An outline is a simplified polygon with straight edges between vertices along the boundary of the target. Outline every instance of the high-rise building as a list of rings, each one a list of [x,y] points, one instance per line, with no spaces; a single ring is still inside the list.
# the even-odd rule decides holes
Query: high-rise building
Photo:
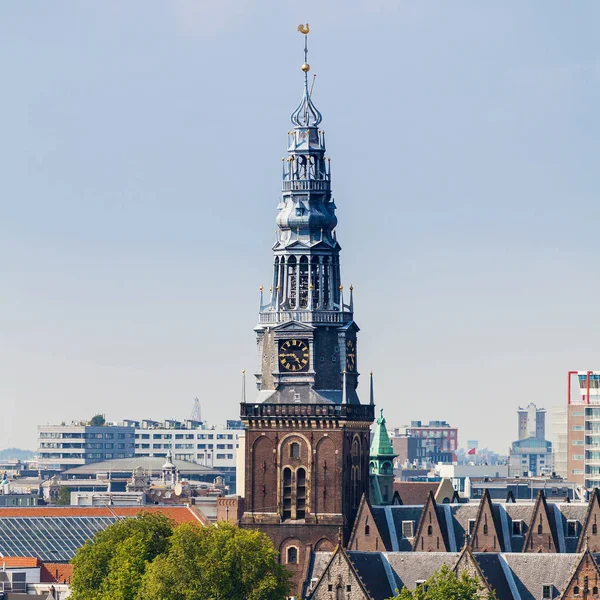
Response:
[[[509,456],[509,475],[516,477],[527,476],[550,475],[552,471],[552,442],[545,440],[545,409],[538,409],[534,403],[530,403],[525,409],[518,407],[518,440],[512,444]]]
[[[568,480],[584,485],[588,490],[600,486],[600,371],[569,371],[568,376],[567,405],[567,422],[568,444],[567,462]]]
[[[258,397],[241,404],[241,417],[245,425],[245,511],[241,522],[243,526],[257,528],[269,535],[279,552],[281,559],[299,580],[304,564],[308,543],[316,550],[333,550],[340,537],[347,541],[361,497],[368,490],[370,426],[374,418],[374,404],[361,405],[356,391],[358,379],[357,344],[358,326],[354,323],[352,286],[344,293],[340,269],[340,246],[335,231],[337,220],[331,190],[331,175],[325,147],[325,133],[319,129],[322,118],[309,91],[305,44],[304,88],[301,102],[291,116],[292,128],[287,137],[287,158],[283,158],[282,195],[278,208],[272,282],[265,299],[262,289],[258,324],[255,328],[260,368],[256,376]]]
[[[551,410],[552,428],[553,469],[557,475],[570,481],[574,480],[569,476],[568,465],[569,437],[568,428],[568,405],[561,405],[559,406],[553,406]]]
[[[545,421],[546,409],[538,408],[532,401],[526,408],[518,408],[518,439],[523,440],[529,438],[545,439]]]

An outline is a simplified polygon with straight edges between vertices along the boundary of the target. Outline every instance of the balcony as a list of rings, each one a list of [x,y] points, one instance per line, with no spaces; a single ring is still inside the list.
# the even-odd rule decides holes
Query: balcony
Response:
[[[261,312],[259,316],[259,324],[277,324],[291,321],[295,321],[309,323],[321,323],[344,324],[352,321],[353,317],[352,313],[348,311],[324,310],[289,310],[270,311]]]
[[[335,404],[258,404],[242,403],[240,415],[242,419],[257,418],[305,418],[329,420],[334,419],[361,421],[374,421],[374,405],[348,404],[339,405]]]
[[[330,188],[330,184],[328,180],[283,180],[283,192],[292,191],[329,191]]]

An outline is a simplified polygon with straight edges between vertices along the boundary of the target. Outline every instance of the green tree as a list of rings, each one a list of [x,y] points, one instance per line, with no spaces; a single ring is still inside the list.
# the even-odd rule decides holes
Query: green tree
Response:
[[[61,486],[58,495],[57,500],[57,504],[61,506],[69,506],[71,503],[71,491],[69,487],[65,486]]]
[[[106,421],[105,420],[104,416],[101,414],[96,414],[91,418],[90,423],[91,426],[104,426]]]
[[[268,537],[258,531],[242,529],[225,522],[219,522],[215,527],[202,527],[191,524],[183,524],[176,529],[172,537],[169,551],[156,559],[147,569],[139,598],[146,600],[282,600],[289,592],[289,574],[277,561],[277,552]]]
[[[158,556],[167,551],[173,531],[173,522],[160,513],[140,513],[137,518],[119,520],[102,531],[97,533],[93,540],[88,542],[77,551],[72,561],[74,567],[73,571],[71,600],[135,600],[142,597],[139,592],[143,576],[149,564]]]
[[[466,572],[462,572],[458,577],[448,566],[444,565],[423,585],[418,586],[414,591],[410,591],[407,587],[403,588],[400,594],[388,600],[478,600],[485,598],[492,600],[496,598],[494,593],[483,594],[483,588],[478,579],[470,576]]]

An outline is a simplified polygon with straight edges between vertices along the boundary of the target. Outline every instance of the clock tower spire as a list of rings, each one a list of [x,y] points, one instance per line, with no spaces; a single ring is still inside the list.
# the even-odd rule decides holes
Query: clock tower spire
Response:
[[[283,160],[282,191],[277,210],[277,235],[273,250],[273,272],[269,295],[261,301],[256,331],[259,368],[256,374],[257,395],[241,405],[241,416],[246,426],[245,512],[242,518],[242,526],[259,528],[269,535],[279,550],[282,562],[293,572],[301,573],[307,544],[317,550],[332,550],[337,543],[340,529],[347,541],[362,494],[369,493],[369,466],[370,426],[374,418],[374,405],[360,403],[356,390],[358,382],[357,337],[360,328],[354,323],[352,287],[348,304],[344,303],[340,266],[340,247],[335,230],[337,224],[336,207],[332,196],[330,163],[326,154],[325,133],[319,128],[323,117],[314,104],[308,76],[308,24],[297,28],[305,36],[303,73],[304,83],[301,101],[291,116],[291,128],[287,135],[287,155]]]

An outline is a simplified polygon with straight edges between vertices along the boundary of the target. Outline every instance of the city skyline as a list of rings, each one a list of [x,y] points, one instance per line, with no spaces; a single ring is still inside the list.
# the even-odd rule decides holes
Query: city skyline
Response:
[[[180,1],[167,8],[156,3],[106,3],[107,11],[81,6],[70,14],[46,7],[15,6],[2,8],[4,71],[8,93],[0,102],[7,119],[1,155],[6,172],[0,187],[4,217],[0,225],[3,294],[0,300],[0,397],[3,401],[2,446],[35,446],[36,425],[106,414],[108,419],[187,417],[195,395],[201,399],[204,418],[214,423],[238,417],[242,368],[248,371],[248,398],[251,402],[256,361],[253,333],[261,283],[268,287],[270,259],[288,115],[301,98],[300,37],[289,35],[300,21],[312,24],[310,71],[317,74],[314,96],[323,114],[335,183],[343,261],[342,284],[353,284],[362,331],[357,353],[363,403],[368,396],[368,371],[375,370],[375,399],[391,426],[440,418],[458,428],[461,447],[471,438],[502,452],[516,436],[515,408],[531,401],[548,409],[565,402],[565,374],[573,368],[594,368],[596,322],[588,323],[600,285],[588,271],[599,251],[593,240],[598,214],[594,173],[599,138],[594,99],[600,90],[600,51],[591,31],[600,11],[591,1],[565,15],[557,1],[544,4],[543,18],[530,6],[481,7],[471,1],[453,5],[379,2],[377,12],[360,2],[351,3],[339,21],[335,9],[310,3],[268,14],[266,2],[247,12]]]

